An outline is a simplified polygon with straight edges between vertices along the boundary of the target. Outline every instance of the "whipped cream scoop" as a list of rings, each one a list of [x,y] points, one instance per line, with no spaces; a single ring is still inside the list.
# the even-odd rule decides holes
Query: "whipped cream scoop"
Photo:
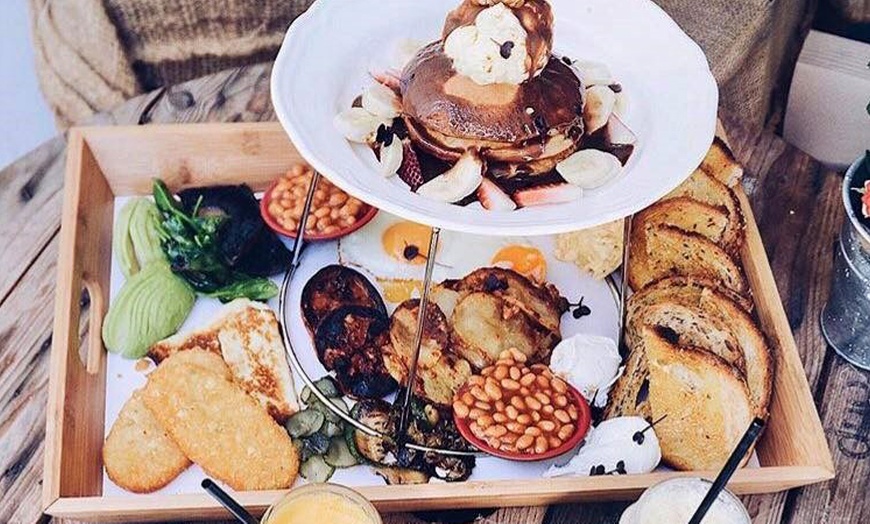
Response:
[[[661,448],[654,430],[648,422],[641,417],[617,417],[602,422],[590,431],[578,453],[565,466],[552,466],[543,475],[548,478],[572,475],[632,474],[641,474],[653,471],[661,461]]]
[[[622,360],[614,340],[606,337],[584,334],[578,334],[561,341],[553,350],[550,363],[551,370],[578,390],[593,405],[600,407],[606,405],[608,390],[620,376]]]
[[[444,41],[444,53],[453,60],[454,68],[457,72],[470,78],[476,83],[482,85],[501,83],[520,84],[530,76],[526,67],[527,47],[526,49],[527,32],[511,9],[500,3],[483,10],[477,15],[473,24],[459,27],[452,31]]]

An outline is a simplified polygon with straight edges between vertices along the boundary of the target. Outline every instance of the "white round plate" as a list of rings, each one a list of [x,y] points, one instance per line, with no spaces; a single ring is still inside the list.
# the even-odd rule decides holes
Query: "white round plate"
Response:
[[[630,107],[625,121],[639,139],[632,157],[620,176],[599,189],[587,191],[581,199],[571,203],[524,208],[513,212],[489,212],[477,204],[463,207],[431,200],[414,193],[397,177],[385,178],[377,173],[375,155],[364,145],[350,143],[333,127],[333,118],[373,82],[370,72],[390,68],[397,45],[408,38],[424,43],[438,39],[447,13],[459,4],[459,0],[319,0],[290,27],[274,66],[271,81],[272,100],[279,120],[302,156],[314,167],[342,189],[368,203],[409,220],[445,229],[488,235],[535,235],[559,233],[588,228],[630,215],[650,205],[680,184],[700,163],[713,140],[719,93],[702,50],[658,7],[649,0],[551,0],[555,18],[554,52],[579,60],[593,60],[607,64],[630,98]]]

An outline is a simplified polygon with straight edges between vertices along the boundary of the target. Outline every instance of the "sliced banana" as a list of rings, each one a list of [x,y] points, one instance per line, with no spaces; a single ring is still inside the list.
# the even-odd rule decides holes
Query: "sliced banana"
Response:
[[[585,92],[586,98],[584,109],[584,117],[585,133],[590,134],[605,126],[614,109],[616,102],[616,94],[607,86],[600,85],[588,88]]]
[[[483,180],[483,163],[476,151],[470,150],[465,152],[451,169],[422,185],[416,192],[421,195],[431,199],[451,203],[459,201],[475,192]]]
[[[579,61],[574,64],[578,71],[581,80],[585,87],[600,85],[609,85],[613,83],[613,77],[607,65],[598,62],[590,61]]]
[[[555,170],[570,184],[586,189],[593,189],[601,186],[620,173],[622,169],[622,165],[618,158],[609,153],[593,149],[586,149],[576,152],[558,164]]]
[[[391,89],[377,82],[367,88],[362,95],[362,107],[370,113],[384,120],[391,120],[399,116],[401,108],[401,104],[398,95]]]
[[[394,136],[389,146],[382,146],[380,150],[379,165],[380,172],[384,177],[388,178],[396,174],[402,164],[404,153],[404,148],[401,141],[398,137]]]
[[[335,116],[333,122],[336,129],[346,138],[352,142],[365,143],[370,143],[373,139],[379,126],[383,123],[383,119],[379,118],[368,111],[360,107],[351,107]]]

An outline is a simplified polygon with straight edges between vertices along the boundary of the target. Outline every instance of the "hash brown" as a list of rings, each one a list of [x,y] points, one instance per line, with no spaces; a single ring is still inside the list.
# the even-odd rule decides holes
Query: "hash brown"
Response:
[[[276,423],[260,405],[224,374],[214,371],[218,364],[225,366],[217,355],[208,354],[202,358],[210,358],[215,361],[208,368],[172,356],[167,359],[151,374],[143,391],[143,401],[159,423],[188,458],[202,467],[207,474],[221,480],[236,490],[260,490],[289,488],[295,481],[299,467],[299,455],[287,432]]]
[[[126,490],[136,493],[150,493],[163,488],[191,465],[190,461],[174,442],[145,405],[141,390],[136,390],[124,405],[104,444],[102,454],[107,475],[116,484]]]

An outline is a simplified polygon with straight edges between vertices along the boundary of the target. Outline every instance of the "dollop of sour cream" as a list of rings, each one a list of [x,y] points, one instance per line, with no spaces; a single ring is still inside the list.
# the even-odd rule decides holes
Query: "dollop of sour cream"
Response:
[[[531,77],[526,65],[527,59],[527,40],[528,34],[514,13],[501,2],[479,12],[474,24],[460,27],[452,31],[444,41],[444,53],[452,59],[454,68],[457,72],[470,78],[479,85],[486,85],[499,83],[520,84]]]
[[[578,453],[564,466],[552,466],[543,475],[548,478],[571,475],[589,475],[593,469],[598,468],[601,474],[641,474],[653,471],[661,461],[661,448],[654,430],[643,417],[617,417],[602,422],[590,431]]]
[[[561,341],[552,351],[550,366],[551,370],[578,390],[588,401],[599,407],[606,405],[607,395],[611,387],[621,375],[621,360],[615,340],[606,337],[584,334],[578,334]]]

